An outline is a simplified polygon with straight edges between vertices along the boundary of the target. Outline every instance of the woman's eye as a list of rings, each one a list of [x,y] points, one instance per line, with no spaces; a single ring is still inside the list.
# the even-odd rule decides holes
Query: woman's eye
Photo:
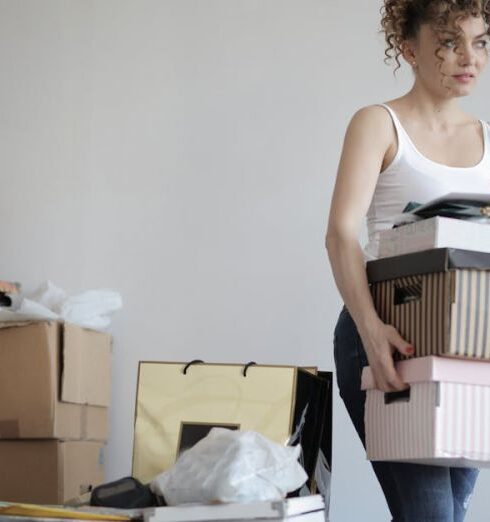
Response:
[[[442,40],[441,43],[444,47],[449,48],[453,48],[455,45],[455,40],[447,39],[446,40]]]
[[[476,43],[479,48],[484,48],[488,47],[489,41],[487,40],[480,40],[476,42]]]

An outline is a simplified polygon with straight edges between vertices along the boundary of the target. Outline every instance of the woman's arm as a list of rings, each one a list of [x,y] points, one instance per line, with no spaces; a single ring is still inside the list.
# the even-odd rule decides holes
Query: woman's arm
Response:
[[[357,327],[378,387],[385,391],[401,390],[407,387],[395,371],[391,353],[396,349],[405,354],[412,354],[413,348],[402,339],[394,327],[384,324],[376,313],[369,289],[362,251],[358,239],[358,235],[372,198],[385,154],[393,137],[393,129],[391,121],[385,110],[379,107],[372,106],[361,109],[353,116],[346,133],[331,205],[326,240],[326,245],[336,284],[349,311]]]

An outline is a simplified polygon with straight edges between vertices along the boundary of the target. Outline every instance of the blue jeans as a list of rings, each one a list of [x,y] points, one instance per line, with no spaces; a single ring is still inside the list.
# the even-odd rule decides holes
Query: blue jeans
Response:
[[[372,461],[372,466],[383,491],[394,522],[460,522],[464,520],[469,501],[478,475],[479,469],[435,466],[381,461]],[[362,442],[365,446],[364,414],[365,392],[360,390],[360,385],[362,368],[368,364],[365,352],[354,321],[345,307],[340,314],[334,333],[334,353],[337,381],[340,393],[351,419]]]

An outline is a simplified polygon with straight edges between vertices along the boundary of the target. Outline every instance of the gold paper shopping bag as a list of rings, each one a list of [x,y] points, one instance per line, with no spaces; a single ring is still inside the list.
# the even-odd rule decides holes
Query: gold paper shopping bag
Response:
[[[304,443],[302,433],[306,437],[305,468],[309,474],[313,474],[323,429],[325,413],[324,403],[327,390],[327,382],[311,372],[292,366],[273,366],[255,365],[248,367],[237,364],[193,364],[166,362],[140,362],[135,418],[133,461],[133,475],[143,482],[151,481],[155,476],[173,465],[180,452],[191,446],[207,434],[211,428],[217,426],[243,430],[254,430],[281,444],[286,444],[294,433],[296,442]]]

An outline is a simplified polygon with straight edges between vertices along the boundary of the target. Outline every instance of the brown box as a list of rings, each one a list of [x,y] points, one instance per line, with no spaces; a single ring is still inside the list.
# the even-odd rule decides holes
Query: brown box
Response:
[[[90,486],[95,486],[104,482],[104,457],[105,445],[101,442],[45,440],[17,440],[15,441],[0,441],[0,497],[2,501],[35,503],[44,504],[61,504],[90,490]]]
[[[35,438],[84,439],[105,440],[108,432],[107,413],[110,397],[111,339],[109,334],[98,332],[67,323],[44,321],[0,328],[0,439]]]
[[[440,248],[367,262],[367,272],[374,304],[381,319],[397,328],[402,337],[414,346],[416,357],[439,355],[486,360],[490,360],[490,254],[464,250]],[[404,358],[397,353],[396,358]]]

